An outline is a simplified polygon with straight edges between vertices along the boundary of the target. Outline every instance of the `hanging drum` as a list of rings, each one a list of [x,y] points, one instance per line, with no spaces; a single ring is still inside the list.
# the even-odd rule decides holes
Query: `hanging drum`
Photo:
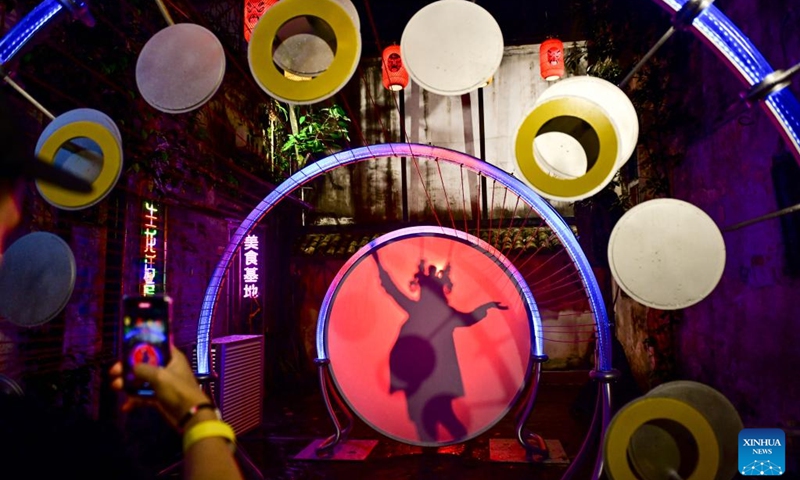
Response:
[[[24,236],[13,243],[3,255],[0,261],[0,316],[17,325],[27,327],[39,326],[51,320],[63,310],[72,294],[76,277],[76,266],[74,256],[69,246],[58,236],[45,232],[36,232]]]
[[[726,255],[724,240],[715,222],[704,212],[692,204],[675,199],[655,199],[637,205],[623,215],[615,226],[611,234],[608,247],[608,256],[611,272],[619,287],[638,302],[651,307],[666,310],[686,308],[704,299],[717,285],[724,271]]]
[[[35,150],[36,156],[91,183],[93,189],[86,193],[69,190],[41,180],[36,181],[37,189],[45,200],[52,205],[65,210],[80,210],[91,206],[99,202],[108,195],[116,184],[122,172],[123,155],[121,135],[114,121],[104,113],[93,109],[75,109],[56,117],[44,130],[38,140]]]
[[[345,86],[355,72],[361,53],[360,25],[357,14],[348,0],[282,0],[267,10],[253,30],[248,48],[248,60],[252,75],[260,87],[274,98],[293,104],[309,104],[319,102],[332,96]]]
[[[431,3],[420,10],[408,21],[401,38],[401,54],[404,66],[413,80],[427,91],[442,95],[460,95],[477,89],[486,85],[499,67],[503,57],[504,44],[501,29],[492,15],[482,7],[474,3],[461,0],[442,0]]]
[[[136,81],[139,91],[145,100],[154,108],[165,113],[175,114],[189,112],[202,106],[215,94],[222,82],[226,66],[225,53],[221,43],[213,33],[204,27],[190,23],[181,23],[169,26],[156,33],[145,45],[139,55],[136,66]]]
[[[435,446],[462,442],[481,434],[505,416],[532,375],[532,355],[544,355],[540,316],[524,278],[497,249],[468,233],[441,227],[410,227],[384,235],[358,251],[340,270],[325,296],[317,328],[317,349],[321,361],[328,359],[333,382],[351,409],[365,422],[379,432],[398,441],[421,446]]]
[[[552,200],[572,202],[589,197],[606,187],[618,170],[630,157],[635,150],[639,131],[637,114],[628,97],[618,88],[609,82],[595,77],[581,76],[562,80],[549,87],[536,101],[533,108],[523,121],[516,135],[514,148],[517,164],[524,180],[539,194]]]

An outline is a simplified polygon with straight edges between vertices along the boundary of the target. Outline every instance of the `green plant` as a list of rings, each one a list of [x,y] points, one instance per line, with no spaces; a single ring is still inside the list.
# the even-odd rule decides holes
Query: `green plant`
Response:
[[[282,116],[284,120],[289,122],[290,132],[286,136],[280,147],[279,154],[287,160],[292,169],[301,168],[314,156],[341,147],[344,142],[349,141],[348,129],[350,121],[341,107],[337,105],[316,109],[312,106],[306,107],[304,111],[298,114],[300,107],[288,106],[275,102],[276,109]]]

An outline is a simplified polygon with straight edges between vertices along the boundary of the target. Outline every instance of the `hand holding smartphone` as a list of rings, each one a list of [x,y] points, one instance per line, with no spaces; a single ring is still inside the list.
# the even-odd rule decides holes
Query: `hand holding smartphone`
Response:
[[[121,353],[123,369],[123,376],[124,388],[128,393],[143,396],[151,396],[155,393],[150,384],[137,379],[132,371],[135,364],[144,363],[159,367],[165,367],[170,362],[170,324],[172,301],[168,296],[127,296],[123,298]]]

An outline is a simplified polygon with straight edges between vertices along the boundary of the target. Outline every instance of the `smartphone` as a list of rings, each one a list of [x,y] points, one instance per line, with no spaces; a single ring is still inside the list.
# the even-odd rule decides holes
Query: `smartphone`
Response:
[[[155,393],[150,384],[139,380],[133,375],[133,366],[142,362],[156,366],[166,366],[170,360],[170,324],[172,301],[168,296],[127,296],[123,298],[122,321],[121,359],[123,366],[123,380],[125,390],[131,394],[143,396],[151,396]]]

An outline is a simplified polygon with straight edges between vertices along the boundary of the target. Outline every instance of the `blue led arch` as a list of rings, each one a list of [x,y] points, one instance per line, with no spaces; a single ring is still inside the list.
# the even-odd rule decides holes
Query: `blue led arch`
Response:
[[[750,87],[760,82],[774,70],[755,46],[713,3],[697,17],[692,24],[693,29],[739,76],[745,85]],[[781,132],[788,142],[794,147],[795,155],[800,162],[800,104],[789,89],[785,88],[767,96],[763,104],[779,127]],[[677,12],[688,0],[654,0],[670,12]]]
[[[565,248],[576,267],[585,290],[595,319],[597,336],[598,371],[611,371],[611,348],[609,323],[601,292],[588,261],[571,229],[557,211],[547,202],[519,180],[494,165],[460,152],[430,145],[406,144],[395,143],[362,147],[337,153],[305,167],[288,178],[258,204],[244,220],[233,235],[213,272],[202,303],[197,330],[197,373],[204,376],[210,373],[208,360],[210,333],[213,315],[225,276],[234,256],[245,238],[278,202],[308,182],[333,169],[369,160],[386,157],[415,157],[437,159],[463,166],[498,182],[523,199],[548,225]]]
[[[53,25],[63,18],[68,13],[84,22],[88,26],[93,26],[94,22],[85,0],[44,0],[14,25],[4,37],[0,38],[0,66],[7,64],[21,51],[24,46],[38,34],[45,32],[47,28]]]

